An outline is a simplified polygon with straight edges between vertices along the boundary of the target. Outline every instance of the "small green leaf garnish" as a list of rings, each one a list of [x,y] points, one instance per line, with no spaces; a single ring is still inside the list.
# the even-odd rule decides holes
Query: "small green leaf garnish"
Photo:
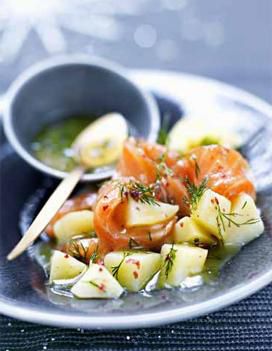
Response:
[[[166,278],[168,278],[168,276],[170,273],[173,267],[174,262],[176,255],[177,249],[174,249],[174,244],[172,244],[172,246],[164,261],[165,271]]]
[[[111,267],[112,271],[113,278],[114,276],[117,280],[118,278],[118,276],[119,270],[125,259],[127,257],[132,254],[128,252],[124,252],[123,254],[123,258],[122,259],[119,263],[118,265],[114,266]]]

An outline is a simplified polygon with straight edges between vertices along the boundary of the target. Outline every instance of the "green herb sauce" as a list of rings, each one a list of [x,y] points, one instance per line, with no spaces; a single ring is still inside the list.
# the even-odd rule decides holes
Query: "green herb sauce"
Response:
[[[74,116],[69,118],[45,127],[42,131],[37,134],[31,146],[32,151],[36,158],[51,167],[63,171],[71,171],[77,164],[74,158],[74,154],[71,146],[78,134],[94,120],[94,117]]]

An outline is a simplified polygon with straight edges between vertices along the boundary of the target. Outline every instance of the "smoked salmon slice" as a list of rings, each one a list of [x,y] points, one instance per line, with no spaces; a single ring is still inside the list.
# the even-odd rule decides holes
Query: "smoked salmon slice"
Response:
[[[245,192],[255,200],[256,194],[255,188],[251,180],[249,164],[238,151],[218,145],[210,145],[194,148],[187,156],[185,161],[179,165],[178,161],[175,171],[178,175],[180,167],[182,173],[186,172],[188,177],[195,185],[199,185],[205,177],[207,180],[207,187],[231,200],[232,200],[240,194]]]
[[[124,249],[131,249],[142,248],[155,250],[159,250],[162,244],[166,242],[169,238],[173,227],[176,221],[176,216],[167,221],[162,223],[151,225],[147,225],[127,228],[125,224],[128,192],[126,189],[122,195],[119,187],[126,187],[127,183],[135,182],[135,180],[131,178],[119,178],[121,179],[111,181],[105,184],[100,190],[94,212],[94,223],[95,231],[99,240],[99,245],[103,251],[114,251]]]
[[[256,195],[255,188],[249,176],[249,166],[247,162],[238,151],[218,145],[201,146],[194,149],[188,154],[181,158],[177,153],[169,151],[163,146],[156,144],[152,144],[130,138],[125,142],[120,162],[119,161],[118,171],[121,176],[131,176],[144,183],[149,184],[159,181],[158,187],[160,188],[161,197],[163,201],[177,204],[180,208],[180,215],[186,215],[190,214],[190,207],[187,201],[183,201],[189,197],[187,189],[187,184],[188,180],[198,187],[205,178],[207,181],[207,187],[231,200],[241,193],[246,193],[255,198]]]

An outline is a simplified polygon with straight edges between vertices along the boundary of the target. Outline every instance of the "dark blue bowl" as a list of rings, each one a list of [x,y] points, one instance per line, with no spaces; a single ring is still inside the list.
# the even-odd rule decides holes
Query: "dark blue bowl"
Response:
[[[68,173],[51,168],[35,158],[31,151],[31,144],[37,132],[41,130],[44,126],[72,115],[95,115],[100,116],[106,113],[113,112],[120,112],[136,130],[141,137],[151,141],[155,141],[159,130],[160,122],[158,108],[151,96],[142,90],[129,79],[125,70],[110,62],[97,58],[91,58],[84,56],[72,56],[70,57],[60,57],[47,60],[31,68],[21,75],[12,85],[7,95],[7,102],[4,114],[4,127],[8,139],[20,156],[33,166],[43,172],[59,178],[64,178]],[[84,174],[83,181],[97,181],[109,177],[113,174],[113,169],[96,173]]]

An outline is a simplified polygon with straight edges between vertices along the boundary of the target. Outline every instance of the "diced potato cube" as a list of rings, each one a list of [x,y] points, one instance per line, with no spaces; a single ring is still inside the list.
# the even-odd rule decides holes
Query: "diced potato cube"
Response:
[[[187,242],[195,245],[204,247],[207,246],[211,246],[216,245],[217,241],[215,237],[210,234],[201,226],[193,219],[190,217],[184,217],[175,224],[173,233],[174,243],[178,244]]]
[[[104,260],[105,265],[110,272],[114,275],[121,285],[129,291],[137,292],[145,287],[145,286],[151,279],[157,271],[159,271],[161,263],[161,258],[160,254],[151,252],[118,251],[107,254]]]
[[[71,291],[76,297],[81,298],[116,298],[120,297],[123,292],[123,289],[118,282],[110,273],[104,266],[96,264],[91,264],[88,270],[76,284],[72,287]]]
[[[60,251],[55,250],[51,258],[50,275],[49,282],[51,283],[57,280],[66,280],[74,278],[80,274],[86,269],[86,265],[69,255]]]
[[[194,247],[183,244],[164,244],[161,249],[161,253],[163,261],[161,270],[158,281],[158,286],[159,288],[167,286],[179,286],[182,281],[188,277],[194,275],[201,273],[203,269],[207,256],[208,250],[197,247]]]
[[[54,230],[55,236],[59,243],[65,243],[73,237],[79,235],[87,235],[94,230],[93,219],[93,212],[89,210],[83,210],[71,212],[66,214],[57,221],[54,225]]]
[[[227,224],[227,220],[223,217],[219,215],[219,208],[221,213],[229,213],[231,209],[231,203],[228,199],[221,195],[209,189],[204,192],[197,205],[196,209],[194,209],[192,213],[192,217],[197,223],[201,225],[209,232],[214,235],[221,240],[223,232]]]
[[[150,225],[161,223],[169,220],[174,217],[177,212],[178,212],[179,208],[178,206],[160,202],[157,202],[157,204],[151,205],[139,201],[135,201],[132,197],[129,197],[128,202],[126,218],[126,225],[129,229],[129,227],[139,226]]]
[[[260,217],[258,209],[257,209],[253,199],[249,195],[245,194],[240,194],[233,203],[231,212],[233,215],[229,217],[233,222],[228,225],[225,232],[223,234],[224,243],[227,245],[231,245],[242,246],[246,244],[259,236],[263,233],[264,229],[264,225],[262,220]],[[234,221],[237,225],[233,224]]]

